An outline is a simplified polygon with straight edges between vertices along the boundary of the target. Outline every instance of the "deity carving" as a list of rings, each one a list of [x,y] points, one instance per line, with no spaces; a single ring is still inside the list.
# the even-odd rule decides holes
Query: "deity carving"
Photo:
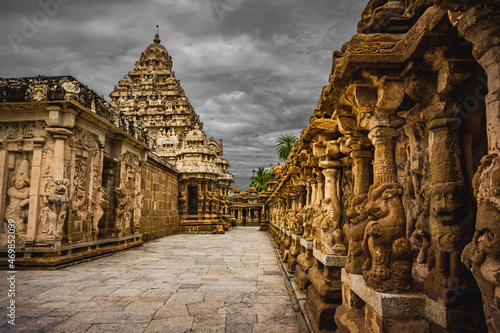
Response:
[[[92,233],[95,240],[99,232],[99,222],[104,214],[104,209],[106,209],[109,203],[107,199],[107,190],[103,187],[99,187],[96,192],[93,218],[92,225]]]
[[[144,193],[140,192],[136,194],[135,202],[134,219],[134,231],[138,231],[140,228],[140,221],[142,214],[142,210],[144,205],[143,200],[144,202]]]
[[[411,250],[409,242],[405,236],[406,219],[401,199],[403,190],[400,185],[393,183],[384,183],[373,189],[370,194],[366,210],[373,219],[367,224],[363,243],[363,249],[367,258],[363,266],[363,275],[368,286],[378,291],[389,292],[396,292],[409,291],[411,284]]]
[[[129,199],[125,190],[118,188],[115,191],[115,206],[114,210],[115,216],[115,227],[118,233],[121,233],[125,231],[127,221],[129,204],[130,204]]]
[[[63,227],[65,222],[69,204],[68,188],[69,180],[67,179],[61,180],[51,179],[49,182],[51,188],[50,193],[48,200],[48,206],[49,210],[48,212],[49,230],[48,235],[52,239],[57,240],[61,240],[63,236]]]
[[[30,179],[30,162],[27,160],[22,160],[18,169],[11,181],[11,186],[7,191],[7,196],[9,200],[9,203],[6,208],[5,213],[5,220],[15,220],[16,232],[19,233],[26,233],[26,223],[29,201]]]

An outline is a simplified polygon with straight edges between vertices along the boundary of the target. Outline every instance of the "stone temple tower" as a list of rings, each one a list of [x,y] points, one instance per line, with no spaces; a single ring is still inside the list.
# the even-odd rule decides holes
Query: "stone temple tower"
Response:
[[[222,140],[216,141],[212,137],[207,140],[203,129],[203,125],[184,92],[172,69],[172,58],[160,41],[159,34],[156,34],[153,43],[149,45],[141,55],[140,60],[135,63],[135,68],[122,78],[111,94],[111,104],[133,119],[142,122],[156,142],[155,154],[177,167],[180,175],[179,211],[181,215],[181,231],[194,232],[209,232],[220,229],[220,223],[229,212],[226,200],[228,189],[235,178],[228,172],[229,162],[222,158],[223,152]]]

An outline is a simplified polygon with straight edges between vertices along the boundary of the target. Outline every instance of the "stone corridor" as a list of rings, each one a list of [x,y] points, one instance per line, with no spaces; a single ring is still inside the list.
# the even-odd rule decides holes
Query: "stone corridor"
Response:
[[[181,332],[200,333],[204,332],[267,333],[276,332],[283,333],[308,332],[301,313],[294,311],[294,304],[286,286],[269,235],[255,227],[240,227],[221,235],[205,234],[193,235],[181,234],[156,240],[139,247],[103,258],[53,271],[19,271],[17,275],[17,317],[15,329],[6,324],[6,316],[2,316],[0,331],[31,332],[135,332]],[[5,293],[1,298],[2,309],[7,300]]]

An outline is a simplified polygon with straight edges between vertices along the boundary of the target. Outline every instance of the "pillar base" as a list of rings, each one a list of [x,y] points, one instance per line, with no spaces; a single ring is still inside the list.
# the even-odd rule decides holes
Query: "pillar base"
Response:
[[[364,332],[371,332],[375,333],[388,332],[437,332],[441,333],[450,332],[476,332],[479,323],[477,319],[481,316],[473,305],[469,308],[446,306],[439,302],[433,300],[421,293],[415,293],[395,294],[378,292],[367,286],[362,276],[357,274],[349,274],[342,268],[342,281],[343,307],[335,316],[335,320],[339,327],[340,332],[347,331],[349,326],[359,327],[360,323],[359,317],[361,312],[364,319]]]

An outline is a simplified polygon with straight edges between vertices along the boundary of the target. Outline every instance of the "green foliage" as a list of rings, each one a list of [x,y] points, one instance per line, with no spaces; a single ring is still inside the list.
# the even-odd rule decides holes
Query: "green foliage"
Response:
[[[295,143],[298,139],[298,138],[295,134],[291,133],[285,133],[281,135],[280,136],[275,143],[276,151],[280,160],[285,161],[290,153]]]
[[[271,179],[272,176],[269,170],[263,167],[259,167],[255,174],[251,179],[251,182],[250,187],[255,187],[258,194],[262,191],[266,191],[267,189],[267,183],[269,179]]]

